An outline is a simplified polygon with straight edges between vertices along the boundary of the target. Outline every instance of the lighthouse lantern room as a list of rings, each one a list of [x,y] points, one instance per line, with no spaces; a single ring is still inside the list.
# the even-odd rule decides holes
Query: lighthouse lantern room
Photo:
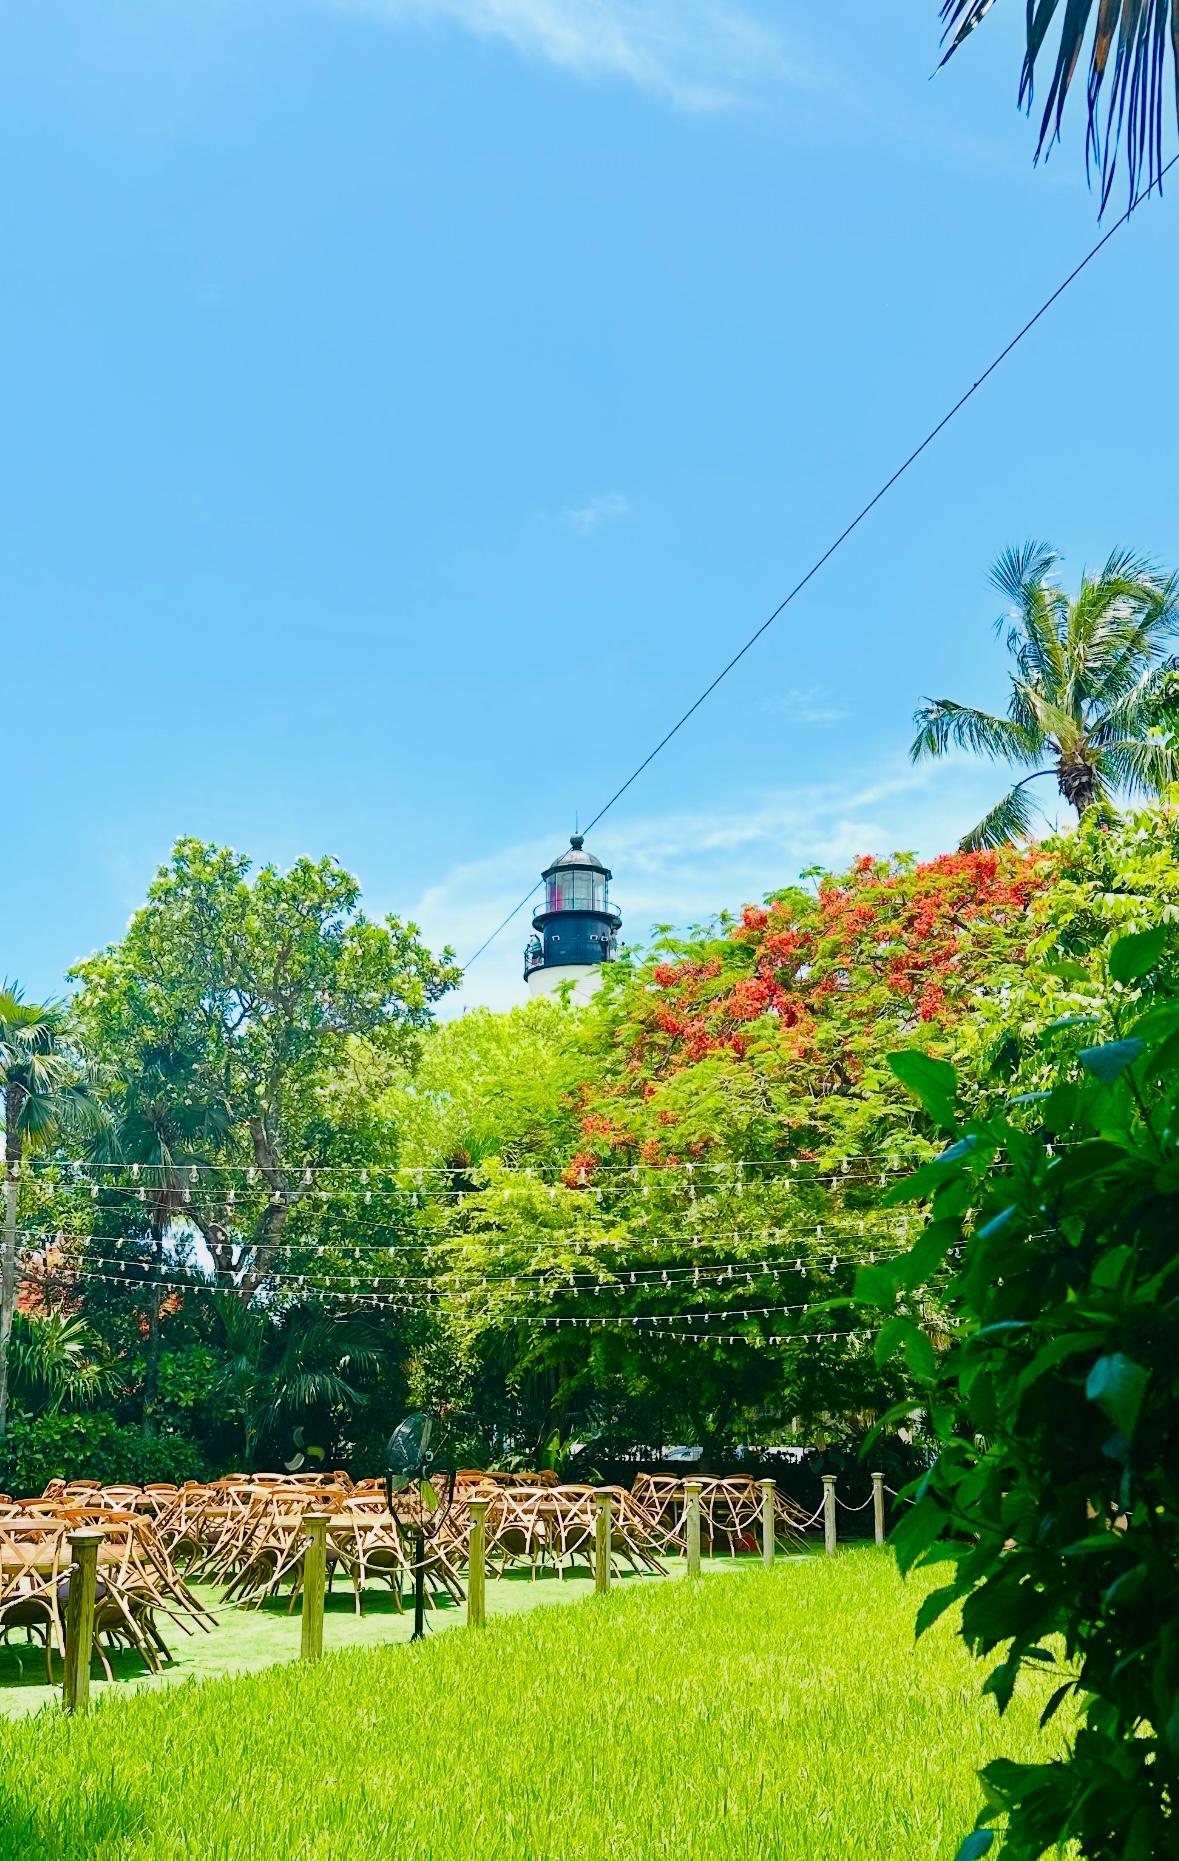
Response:
[[[600,966],[616,957],[620,912],[609,903],[608,891],[612,873],[584,848],[582,835],[572,835],[569,848],[544,873],[545,901],[532,920],[536,934],[526,947],[524,976],[531,994],[556,993],[563,983],[573,983],[572,999],[585,1001],[600,983]]]

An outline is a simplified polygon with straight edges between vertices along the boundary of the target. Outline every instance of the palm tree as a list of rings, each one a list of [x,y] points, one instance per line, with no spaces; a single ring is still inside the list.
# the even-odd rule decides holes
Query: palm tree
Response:
[[[217,1383],[219,1391],[231,1399],[242,1416],[246,1469],[251,1470],[262,1436],[284,1424],[313,1423],[321,1433],[333,1433],[340,1420],[365,1405],[366,1393],[355,1385],[377,1374],[387,1354],[379,1331],[362,1314],[327,1315],[312,1306],[291,1306],[277,1319],[263,1309],[245,1306],[239,1299],[222,1295],[215,1301],[229,1353]]]
[[[82,1408],[119,1388],[119,1375],[84,1318],[53,1310],[16,1312],[11,1336],[9,1369],[11,1385],[22,1406],[36,1413],[57,1413],[63,1408]]]
[[[0,985],[0,1088],[5,1104],[5,1138],[3,1256],[0,1266],[0,1444],[6,1437],[9,1388],[9,1348],[18,1290],[18,1209],[21,1166],[27,1146],[45,1148],[56,1142],[66,1131],[100,1128],[104,1115],[91,1093],[90,1084],[67,1045],[66,1011],[59,1003],[26,1003],[18,987]]]
[[[1114,793],[1157,796],[1179,779],[1179,756],[1165,728],[1179,700],[1177,662],[1163,658],[1164,645],[1179,623],[1179,580],[1124,552],[1113,554],[1099,575],[1083,577],[1077,598],[1071,601],[1050,577],[1058,556],[1042,544],[1031,542],[1002,555],[992,572],[991,583],[1012,602],[1015,612],[996,623],[1016,664],[1006,719],[947,699],[927,700],[913,717],[920,730],[910,752],[914,762],[959,747],[1030,770],[960,843],[964,851],[996,846],[1031,832],[1035,809],[1025,787],[1042,776],[1055,776],[1059,791],[1080,816],[1093,807],[1108,809]]]
[[[1031,110],[1035,70],[1048,42],[1054,15],[1060,14],[1053,73],[1040,125],[1036,159],[1060,134],[1066,98],[1079,68],[1091,22],[1094,28],[1090,46],[1087,92],[1086,163],[1100,169],[1102,209],[1108,201],[1120,156],[1126,163],[1131,205],[1137,199],[1144,177],[1148,189],[1159,183],[1162,161],[1167,46],[1171,47],[1175,88],[1179,96],[1179,35],[1172,31],[1173,0],[1078,0],[1058,9],[1057,0],[1028,1],[1025,57],[1020,80],[1019,103]],[[962,45],[990,10],[995,0],[942,0],[941,13],[948,45],[943,63]]]

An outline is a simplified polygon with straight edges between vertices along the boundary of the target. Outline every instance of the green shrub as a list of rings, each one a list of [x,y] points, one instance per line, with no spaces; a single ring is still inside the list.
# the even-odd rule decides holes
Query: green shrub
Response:
[[[16,1498],[39,1494],[51,1478],[94,1478],[106,1483],[144,1484],[155,1481],[181,1482],[206,1477],[208,1470],[198,1445],[186,1435],[170,1433],[147,1439],[135,1428],[118,1426],[109,1416],[90,1414],[50,1414],[35,1418],[14,1414],[0,1464],[0,1484]]]
[[[910,1255],[860,1272],[857,1294],[892,1311],[877,1337],[880,1358],[903,1349],[941,1447],[935,1467],[910,1490],[915,1503],[893,1535],[901,1567],[943,1565],[952,1578],[921,1604],[918,1632],[961,1602],[961,1633],[976,1655],[1000,1655],[985,1685],[1005,1711],[1024,1668],[1057,1681],[1045,1719],[1073,1696],[1081,1711],[1065,1757],[1046,1763],[993,1762],[982,1774],[988,1798],[981,1825],[1007,1817],[1004,1857],[1027,1861],[1069,1841],[1090,1861],[1138,1861],[1179,1854],[1179,1097],[1179,992],[1163,961],[1169,931],[1161,928],[1115,941],[1105,960],[1105,1005],[1113,1037],[1062,1062],[1056,1086],[1006,1115],[957,1127],[957,1142],[886,1200],[932,1198],[932,1220]],[[937,1124],[954,1131],[957,1081],[948,1064],[907,1054],[895,1066]],[[931,1345],[927,1299],[949,1259],[954,1275],[946,1289],[953,1340],[941,1353]],[[962,1845],[960,1861],[986,1853],[994,1834],[982,1825]],[[1032,1115],[1041,1126],[1034,1134],[1018,1125]]]

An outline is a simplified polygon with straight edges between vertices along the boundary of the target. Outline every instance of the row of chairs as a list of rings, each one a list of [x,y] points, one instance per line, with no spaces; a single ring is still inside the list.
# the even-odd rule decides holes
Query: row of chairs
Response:
[[[106,1504],[86,1505],[60,1503],[46,1498],[25,1505],[0,1504],[0,1642],[10,1643],[14,1631],[23,1631],[26,1643],[41,1646],[48,1684],[53,1685],[53,1654],[65,1654],[64,1624],[72,1560],[70,1534],[80,1529],[100,1527],[103,1533],[98,1554],[94,1646],[108,1679],[111,1675],[109,1654],[122,1645],[134,1650],[153,1672],[170,1656],[159,1622],[162,1616],[186,1633],[215,1626],[215,1620],[177,1573],[147,1514]]]
[[[292,1610],[301,1590],[307,1512],[327,1512],[328,1582],[347,1581],[359,1615],[366,1590],[382,1584],[400,1611],[416,1577],[417,1503],[410,1491],[389,1496],[384,1482],[335,1473],[236,1475],[202,1484],[103,1487],[96,1481],[52,1482],[39,1498],[18,1503],[0,1497],[0,1641],[16,1628],[41,1641],[50,1680],[53,1652],[63,1650],[63,1612],[69,1564],[68,1532],[83,1523],[104,1527],[95,1641],[108,1674],[107,1650],[124,1643],[135,1648],[153,1670],[167,1652],[156,1617],[169,1616],[187,1633],[214,1620],[189,1587],[196,1583],[220,1586],[225,1603],[258,1605],[287,1591]],[[426,1600],[461,1602],[473,1500],[485,1500],[488,1571],[494,1578],[525,1564],[532,1579],[550,1569],[561,1579],[594,1562],[598,1497],[606,1490],[612,1495],[610,1553],[614,1567],[663,1574],[665,1558],[685,1547],[687,1482],[672,1476],[639,1474],[630,1490],[560,1483],[552,1472],[511,1475],[471,1469],[458,1474],[444,1519],[424,1538],[423,1571]],[[751,1478],[699,1481],[702,1549],[734,1555],[758,1545],[763,1494]],[[789,1547],[801,1542],[802,1510],[779,1492],[774,1504],[775,1536]]]

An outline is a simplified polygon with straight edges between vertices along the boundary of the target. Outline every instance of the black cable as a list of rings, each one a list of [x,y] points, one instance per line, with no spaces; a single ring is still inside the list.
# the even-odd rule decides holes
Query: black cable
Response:
[[[1126,224],[1137,207],[1179,160],[1176,154],[1161,171],[1157,182],[1141,190],[1121,217],[1106,232],[895,471],[890,476],[813,565],[649,753],[588,824],[584,834],[590,833],[777,619],[938,436],[1111,239]],[[539,881],[475,952],[464,968],[468,969],[535,894]]]

